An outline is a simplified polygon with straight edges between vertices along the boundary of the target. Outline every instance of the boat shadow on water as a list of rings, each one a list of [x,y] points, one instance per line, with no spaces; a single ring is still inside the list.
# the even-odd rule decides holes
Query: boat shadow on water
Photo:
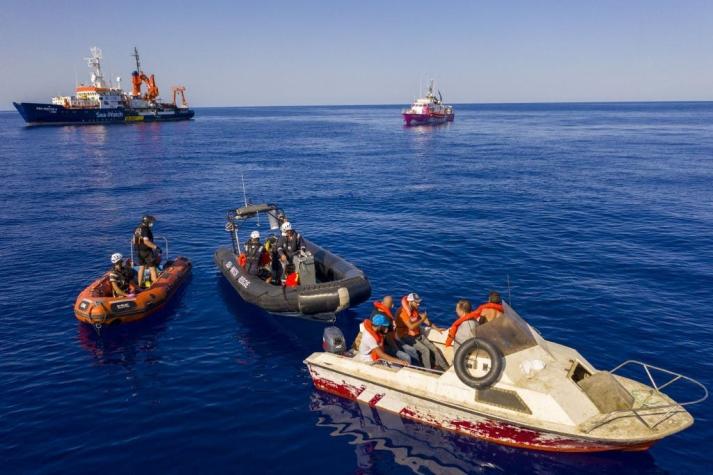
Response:
[[[192,279],[190,275],[163,308],[145,319],[129,323],[106,325],[98,329],[89,324],[78,322],[78,338],[80,345],[92,355],[99,364],[132,366],[143,355],[143,361],[150,361],[152,358],[151,354],[157,348],[158,338],[166,329],[174,316]]]
[[[384,460],[384,456],[390,454],[395,464],[411,469],[415,473],[458,474],[494,472],[507,473],[632,473],[666,473],[655,465],[653,457],[647,452],[580,454],[552,454],[497,445],[400,418],[397,414],[378,410],[367,405],[347,400],[315,390],[310,397],[310,408],[317,416],[316,427],[329,429],[332,437],[346,436],[349,443],[354,446],[357,464],[362,473],[382,473],[381,467],[392,464],[390,459]]]

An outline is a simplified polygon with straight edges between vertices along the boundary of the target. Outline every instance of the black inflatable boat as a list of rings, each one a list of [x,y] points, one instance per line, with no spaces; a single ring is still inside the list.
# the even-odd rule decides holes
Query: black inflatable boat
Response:
[[[300,276],[300,285],[296,287],[287,287],[266,282],[263,278],[249,274],[241,264],[241,247],[239,231],[248,219],[255,218],[257,226],[264,225],[268,225],[271,230],[279,232],[281,221],[284,214],[275,204],[260,204],[245,206],[228,212],[226,230],[231,233],[232,247],[219,248],[214,255],[214,262],[242,299],[261,308],[267,312],[329,322],[334,321],[336,313],[361,303],[371,296],[371,287],[364,273],[352,264],[310,241],[305,239],[301,254],[292,259]],[[276,239],[273,235],[265,239],[265,242]]]

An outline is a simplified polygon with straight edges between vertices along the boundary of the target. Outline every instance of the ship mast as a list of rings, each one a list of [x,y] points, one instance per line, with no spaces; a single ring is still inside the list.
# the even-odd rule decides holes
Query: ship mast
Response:
[[[105,88],[106,86],[101,69],[101,65],[102,53],[101,49],[95,46],[90,49],[91,57],[86,58],[88,65],[92,70],[91,80],[94,87],[101,88]]]

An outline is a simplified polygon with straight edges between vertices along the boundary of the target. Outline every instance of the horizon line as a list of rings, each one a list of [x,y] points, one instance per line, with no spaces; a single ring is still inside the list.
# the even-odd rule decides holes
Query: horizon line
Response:
[[[544,105],[549,104],[634,104],[657,103],[702,103],[713,102],[713,99],[681,99],[677,100],[586,100],[564,101],[540,101],[524,102],[520,101],[472,102],[453,102],[452,105],[523,105],[540,104]],[[376,103],[348,104],[304,104],[282,105],[232,105],[210,106],[189,106],[190,108],[201,109],[240,108],[279,108],[302,107],[359,107],[382,106],[398,106],[403,107],[405,103]],[[0,109],[0,113],[5,112],[18,112],[13,109]]]

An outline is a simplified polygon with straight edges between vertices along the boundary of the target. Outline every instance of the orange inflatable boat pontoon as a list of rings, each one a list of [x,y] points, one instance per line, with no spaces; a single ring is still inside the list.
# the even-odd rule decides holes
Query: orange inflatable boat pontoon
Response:
[[[152,284],[150,288],[140,291],[132,297],[114,297],[108,272],[95,281],[80,293],[75,303],[74,310],[76,318],[82,322],[98,326],[116,323],[127,323],[144,319],[161,309],[172,297],[190,275],[192,266],[191,262],[186,257],[178,257],[174,260],[168,261],[161,272],[157,281]]]

